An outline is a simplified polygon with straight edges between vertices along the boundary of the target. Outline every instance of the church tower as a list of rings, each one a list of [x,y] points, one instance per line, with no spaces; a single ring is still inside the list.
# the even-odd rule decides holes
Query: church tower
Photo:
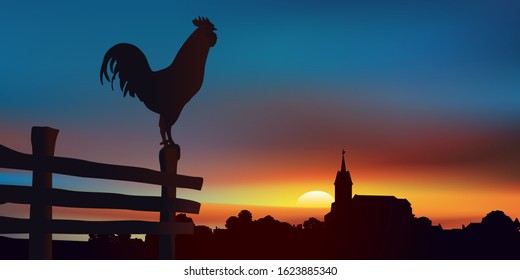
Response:
[[[345,157],[345,149],[342,152],[342,158],[341,169],[337,173],[336,178],[334,183],[335,187],[335,204],[347,204],[351,202],[352,196],[352,189],[353,183],[350,174],[350,172],[346,170]]]
[[[346,215],[351,207],[352,201],[352,189],[353,183],[350,174],[350,172],[346,170],[345,157],[345,152],[343,149],[342,156],[341,169],[337,173],[336,178],[334,183],[335,187],[335,191],[334,195],[335,199],[331,206],[331,210],[325,217],[325,223],[333,223],[344,220]]]

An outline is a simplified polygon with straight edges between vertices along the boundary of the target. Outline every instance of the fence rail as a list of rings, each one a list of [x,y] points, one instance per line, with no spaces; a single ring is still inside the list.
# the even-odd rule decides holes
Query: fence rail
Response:
[[[74,234],[79,234],[92,233],[96,234],[105,233],[132,234],[158,234],[162,235],[179,234],[191,234],[194,228],[193,224],[187,223],[167,223],[140,221],[87,221],[65,220],[52,220],[38,224],[38,231],[45,233]],[[25,233],[30,232],[33,225],[29,219],[25,219],[5,217],[0,217],[0,224],[3,228],[2,233],[7,234]]]
[[[0,185],[0,204],[8,202],[22,204],[32,204],[33,201],[44,200],[50,205],[64,207],[89,208],[120,209],[142,211],[162,211],[166,208],[173,212],[181,212],[185,213],[198,214],[200,209],[200,203],[180,198],[172,199],[153,196],[139,196],[109,193],[70,191],[71,190],[53,189],[47,189],[37,190],[29,187],[6,185]]]
[[[24,219],[0,216],[0,234],[29,233],[29,257],[35,259],[52,259],[52,233],[72,234],[109,233],[142,234],[161,234],[159,252],[162,259],[173,259],[175,250],[175,234],[193,234],[194,225],[190,223],[175,223],[175,212],[198,214],[200,209],[200,203],[188,200],[176,198],[176,188],[202,189],[203,178],[176,174],[179,150],[170,147],[161,149],[159,156],[162,171],[157,171],[145,168],[92,162],[84,160],[54,156],[54,147],[58,130],[47,127],[33,127],[31,138],[34,154],[25,154],[0,145],[0,168],[27,170],[33,171],[33,186],[0,185],[0,203],[17,203],[30,205],[30,219]],[[136,182],[162,186],[161,197],[128,195],[124,194],[74,191],[52,188],[52,173],[81,177]],[[138,221],[84,221],[52,219],[52,206],[79,208],[93,208],[118,209],[160,212],[160,222]]]
[[[66,175],[81,177],[127,181],[159,185],[165,185],[198,190],[202,189],[203,179],[199,177],[193,177],[175,174],[170,174],[140,167],[123,166],[93,162],[71,158],[43,156],[36,156],[15,151],[0,144],[0,167],[21,170],[33,170],[37,169],[41,171]]]

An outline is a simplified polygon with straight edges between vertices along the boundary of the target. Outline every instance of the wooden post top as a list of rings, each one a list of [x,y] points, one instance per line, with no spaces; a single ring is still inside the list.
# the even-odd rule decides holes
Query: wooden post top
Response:
[[[160,157],[167,157],[169,161],[174,160],[178,161],[180,158],[181,153],[179,145],[176,144],[172,146],[165,145],[160,151]]]
[[[54,128],[46,127],[41,127],[33,126],[31,132],[31,141],[34,155],[43,155],[47,156],[50,155],[54,155],[55,149],[55,145],[57,137],[59,130]]]

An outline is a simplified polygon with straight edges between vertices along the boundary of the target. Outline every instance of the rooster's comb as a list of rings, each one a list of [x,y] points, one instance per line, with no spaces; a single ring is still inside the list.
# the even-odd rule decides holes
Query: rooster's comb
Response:
[[[205,25],[213,25],[207,17],[202,17],[198,16],[200,17],[193,19],[193,24],[198,27]]]

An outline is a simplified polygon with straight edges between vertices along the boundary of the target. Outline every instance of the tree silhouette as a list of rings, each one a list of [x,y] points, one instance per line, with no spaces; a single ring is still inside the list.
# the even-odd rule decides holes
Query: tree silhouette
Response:
[[[514,233],[518,231],[513,220],[502,211],[498,210],[489,213],[483,218],[481,223],[485,230],[489,232],[506,233]]]
[[[243,210],[239,212],[238,217],[236,216],[232,216],[227,219],[225,225],[226,228],[232,232],[242,233],[240,234],[250,233],[252,230],[253,224],[252,215],[250,211],[246,210]]]
[[[237,229],[238,227],[239,222],[240,222],[238,217],[234,216],[230,216],[226,221],[225,226],[228,230],[233,231]]]
[[[238,217],[241,223],[246,224],[251,223],[253,222],[252,217],[252,213],[250,211],[246,210],[242,210],[238,215]]]
[[[188,217],[186,214],[182,213],[181,214],[177,214],[176,217],[176,222],[181,223],[193,223],[193,222],[192,218]]]
[[[311,217],[303,223],[303,229],[306,230],[318,230],[323,228],[324,227],[324,223],[318,220],[317,218]]]
[[[208,237],[213,235],[213,231],[208,226],[200,225],[196,225],[194,229],[194,235],[197,236],[201,236]]]

